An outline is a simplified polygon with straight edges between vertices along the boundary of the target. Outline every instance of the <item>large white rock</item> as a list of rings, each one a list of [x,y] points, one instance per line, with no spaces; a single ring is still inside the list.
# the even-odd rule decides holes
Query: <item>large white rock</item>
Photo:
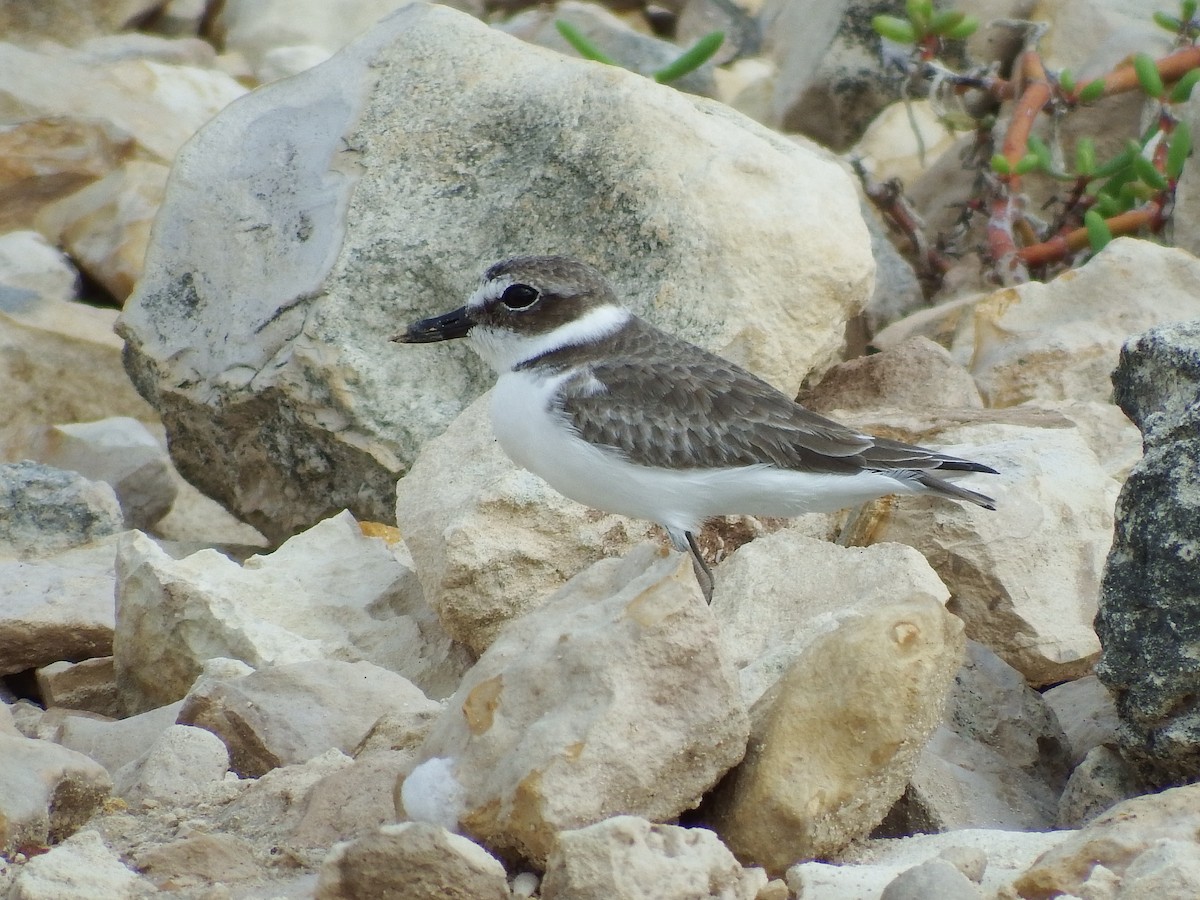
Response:
[[[53,898],[121,898],[145,896],[155,892],[150,884],[121,862],[117,853],[107,846],[98,831],[90,829],[77,833],[46,853],[32,858],[19,869],[7,894],[7,900],[49,900]]]
[[[700,593],[687,556],[644,544],[620,560],[602,560],[571,581],[542,607],[508,624],[467,675],[420,749],[425,790],[420,797],[405,781],[402,802],[411,817],[419,804],[429,820],[442,812],[445,822],[458,825],[494,852],[543,865],[559,834],[624,812],[654,820],[671,819],[690,808],[743,753],[748,727],[733,671],[720,649],[716,623]]]
[[[402,677],[364,661],[313,660],[289,665],[266,666],[248,675],[227,679],[203,679],[186,697],[177,720],[182,724],[197,725],[219,736],[229,751],[231,767],[242,777],[258,777],[279,766],[305,762],[333,748],[350,754],[382,715],[389,714],[415,720],[427,718],[442,708],[427,698],[416,687]]]
[[[516,466],[497,446],[488,417],[489,396],[484,396],[467,408],[444,433],[426,444],[410,471],[397,485],[397,519],[426,597],[449,634],[481,654],[507,621],[530,610],[594,561],[623,553],[653,534],[652,525],[590,509],[559,494],[537,476]]]
[[[115,793],[130,802],[155,801],[183,806],[204,796],[214,783],[223,779],[229,769],[230,755],[220,737],[208,730],[184,724],[175,724],[167,728],[139,758],[123,766],[113,776]]]
[[[900,497],[878,503],[859,529],[866,542],[899,541],[922,551],[952,593],[948,608],[966,623],[968,636],[990,648],[1037,686],[1068,680],[1089,672],[1101,648],[1092,626],[1099,597],[1100,576],[1112,538],[1113,512],[1119,485],[1103,468],[1078,429],[982,423],[941,429],[930,441],[955,453],[992,465],[1001,475],[974,478],[969,485],[995,498],[996,511],[925,497]]]
[[[136,532],[122,540],[117,561],[117,625],[113,648],[119,689],[131,713],[178,700],[188,691],[206,659],[220,656],[240,659],[254,667],[327,658],[348,661],[366,660],[406,676],[435,698],[450,694],[469,662],[465,651],[451,643],[422,599],[414,574],[381,538],[367,537],[347,512],[319,524],[268,555],[252,557],[241,566],[211,549],[175,561],[150,539]]]
[[[1048,283],[1032,282],[998,291],[973,305],[973,314],[963,320],[951,351],[969,366],[989,407],[1009,407],[1028,400],[1112,400],[1111,377],[1122,345],[1130,336],[1164,323],[1200,318],[1200,260],[1187,252],[1132,238],[1118,238],[1081,268],[1068,270]]]
[[[961,662],[963,647],[962,624],[935,599],[925,597],[894,602],[859,613],[813,643],[751,709],[751,740],[745,759],[720,786],[709,813],[716,830],[742,861],[761,865],[773,874],[781,874],[797,860],[828,857],[871,832],[902,793],[924,743],[941,718],[946,693]]]
[[[805,536],[798,527],[789,527],[757,539],[737,549],[717,570],[712,609],[720,625],[723,650],[740,675],[744,699],[750,706],[781,676],[807,647],[835,631],[845,619],[885,604],[931,600],[943,606],[951,595],[922,555],[912,548],[899,544],[881,544],[866,548],[849,548]]]
[[[265,87],[225,110],[179,155],[147,257],[146,270],[120,321],[131,376],[163,414],[175,457],[181,473],[273,539],[286,537],[341,508],[381,522],[392,514],[395,483],[427,438],[441,432],[493,379],[466,347],[397,347],[386,341],[409,321],[461,304],[487,263],[520,253],[555,252],[583,257],[606,273],[625,302],[675,333],[730,356],[788,391],[839,354],[847,319],[861,308],[870,292],[873,265],[852,182],[836,164],[715,103],[692,97],[617,68],[570,59],[520,42],[451,9],[417,3],[404,7],[322,66]]]

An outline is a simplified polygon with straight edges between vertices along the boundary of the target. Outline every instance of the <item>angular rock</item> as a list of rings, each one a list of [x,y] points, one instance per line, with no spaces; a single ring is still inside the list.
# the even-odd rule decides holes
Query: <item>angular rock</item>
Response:
[[[1108,401],[1112,397],[1111,369],[1121,347],[1129,335],[1165,323],[1200,317],[1200,260],[1186,252],[1131,238],[1118,238],[1081,268],[1069,270],[1048,283],[1033,282],[996,292],[975,305],[969,328],[960,329],[951,350],[957,358],[966,360],[989,407],[1009,407],[1031,399]]]
[[[113,718],[118,718],[123,715],[116,687],[114,666],[112,656],[105,656],[85,660],[79,663],[60,661],[39,668],[36,673],[38,689],[42,701],[47,708],[55,707],[86,711]]]
[[[889,604],[845,620],[841,627],[812,644],[753,707],[751,742],[745,759],[720,787],[712,802],[710,817],[720,835],[742,861],[763,865],[770,873],[781,873],[796,861],[834,854],[875,827],[904,789],[923,744],[940,719],[947,691],[963,653],[962,623],[931,598]]]
[[[107,290],[118,304],[123,304],[141,275],[152,222],[162,201],[169,168],[165,163],[134,161],[128,162],[98,181],[81,189],[42,209],[35,220],[36,228],[59,245],[65,247],[84,272]]]
[[[216,834],[194,833],[168,844],[148,847],[136,854],[137,869],[163,890],[181,891],[186,888],[233,884],[261,877],[265,872],[254,860],[251,844],[233,834]]]
[[[1100,745],[1092,748],[1075,768],[1059,801],[1056,826],[1060,828],[1079,829],[1121,801],[1146,793],[1145,786],[1127,761],[1113,747]]]
[[[176,724],[167,728],[139,758],[125,765],[113,775],[115,794],[132,803],[152,801],[184,806],[206,796],[214,782],[222,781],[230,765],[230,755],[220,736],[202,728],[191,727],[185,724]]]
[[[334,847],[322,867],[315,897],[319,900],[353,900],[360,897],[403,897],[415,900],[507,900],[510,896],[504,866],[481,847],[464,838],[432,825],[408,822],[383,827],[373,835]]]
[[[209,680],[200,684],[189,693],[177,718],[181,724],[197,725],[219,736],[228,748],[231,767],[242,777],[258,777],[274,768],[307,761],[334,747],[346,753],[354,749],[384,713],[421,719],[441,709],[404,678],[363,661],[353,663],[318,659],[287,665],[266,666],[249,675],[227,681]]]
[[[625,552],[654,533],[650,524],[592,510],[562,496],[535,475],[518,467],[497,447],[488,417],[488,396],[473,403],[441,435],[427,443],[407,476],[398,482],[396,516],[425,595],[446,631],[477,654],[485,650],[507,621],[525,613],[595,561]]]
[[[80,754],[49,742],[0,733],[0,758],[5,762],[0,768],[0,853],[8,855],[23,848],[45,847],[63,840],[79,829],[109,797],[112,784],[107,772],[97,763]]]
[[[807,407],[821,413],[842,409],[868,409],[884,407],[919,410],[935,407],[981,408],[983,404],[974,380],[953,358],[945,348],[922,336],[915,336],[880,353],[847,361],[830,369],[816,387],[801,394],[797,400]]]
[[[27,439],[29,429],[60,422],[90,421],[115,416],[131,416],[147,424],[157,422],[157,414],[135,391],[121,365],[122,342],[112,332],[116,311],[87,306],[22,287],[19,281],[11,291],[0,274],[0,380],[6,387],[0,394],[0,458],[14,461],[10,447]],[[54,268],[47,272],[57,278]]]
[[[115,721],[110,721],[82,715],[67,715],[47,737],[100,763],[111,775],[134,761],[159,740],[162,734],[175,724],[182,702],[182,701]]]
[[[280,540],[345,507],[364,519],[386,522],[394,507],[394,485],[426,440],[439,432],[493,380],[467,348],[396,348],[385,341],[406,323],[467,297],[485,262],[543,247],[585,258],[605,272],[627,304],[678,334],[724,353],[788,390],[839,353],[847,319],[866,302],[873,264],[849,178],[835,164],[726,109],[612,67],[600,67],[529,46],[444,7],[411,3],[321,66],[264,88],[220,114],[179,156],[147,258],[145,274],[120,319],[132,379],[162,413],[180,473],[272,539]]]
[[[791,665],[805,649],[837,629],[844,619],[886,604],[915,600],[932,600],[944,606],[950,595],[923,557],[913,549],[895,543],[864,548],[848,548],[806,536],[790,526],[742,546],[717,568],[712,610],[720,625],[721,642],[726,656],[738,671],[745,701],[752,705]]]
[[[97,831],[90,829],[78,832],[47,852],[34,857],[20,867],[6,896],[8,900],[48,900],[52,898],[122,898],[143,896],[153,892],[152,886],[122,863],[117,853],[108,847]]]
[[[1066,682],[1043,692],[1042,697],[1054,711],[1068,741],[1071,767],[1077,766],[1093,748],[1116,741],[1119,724],[1116,708],[1112,696],[1095,675],[1088,675],[1074,681]]]
[[[1114,697],[1122,726],[1119,737],[1124,754],[1149,784],[1159,786],[1193,781],[1200,775],[1200,663],[1195,650],[1200,637],[1200,583],[1195,562],[1200,552],[1200,422],[1200,321],[1153,330],[1125,344],[1113,379],[1117,401],[1143,432],[1146,456],[1134,467],[1119,496],[1115,536],[1105,569],[1096,628],[1105,652],[1095,672]]]
[[[97,119],[132,137],[138,157],[169,165],[179,147],[221,108],[246,92],[244,88],[222,72],[181,66],[166,66],[145,60],[128,60],[100,66],[87,56],[27,50],[8,44],[0,44],[0,83],[7,85],[0,111],[7,121],[56,117],[75,122]]]
[[[103,482],[93,481],[73,472],[27,461],[0,465],[0,557],[43,557],[98,541],[123,530],[123,517],[113,489]]]
[[[213,550],[204,550],[179,561],[171,558],[151,540],[136,532],[122,541],[117,562],[117,626],[114,647],[118,684],[129,711],[136,712],[174,701],[187,693],[206,659],[220,657],[239,658],[253,667],[329,658],[347,661],[365,660],[403,675],[438,698],[452,691],[469,662],[465,651],[451,643],[422,599],[415,577],[384,540],[367,536],[347,512],[315,526],[268,555],[252,557],[241,566]]]
[[[1044,854],[1014,881],[1013,887],[1019,897],[1050,897],[1064,894],[1082,897],[1101,895],[1123,897],[1154,896],[1127,891],[1124,882],[1132,868],[1134,876],[1159,868],[1161,862],[1155,857],[1142,861],[1146,853],[1160,853],[1165,842],[1182,842],[1188,850],[1183,858],[1175,861],[1185,863],[1183,871],[1194,874],[1200,861],[1200,846],[1195,838],[1200,824],[1200,785],[1190,785],[1124,801]],[[1164,896],[1193,896],[1196,885],[1194,881],[1184,893]]]
[[[917,832],[949,831],[966,828],[1001,828],[1030,831],[1050,829],[1057,819],[1058,801],[1066,783],[1070,765],[1067,740],[1053,712],[1040,695],[1028,688],[1022,676],[984,646],[968,640],[966,662],[959,671],[949,695],[945,719],[923,749],[907,790],[875,833],[880,836],[900,837]]]
[[[0,614],[0,675],[10,674],[68,659],[85,659],[112,655],[114,628],[113,592],[115,581],[113,565],[118,537],[108,539],[41,559],[27,560],[0,559],[0,585],[4,586]],[[105,484],[110,501],[116,502]]]
[[[583,828],[563,832],[549,858],[541,890],[542,900],[632,900],[644,897],[719,897],[731,900],[754,900],[768,880],[762,869],[744,869],[715,833],[705,829],[656,824],[634,816],[617,816]]]
[[[995,512],[924,497],[900,497],[878,503],[858,521],[852,543],[898,541],[915,547],[923,553],[953,594],[948,608],[965,622],[968,636],[992,649],[1036,687],[1086,675],[1099,653],[1099,642],[1091,625],[1099,592],[1099,574],[1111,541],[1112,511],[1118,488],[1076,429],[981,423],[925,433],[935,445],[989,464],[1001,474],[972,480],[970,485],[997,499]]]
[[[449,761],[419,797],[407,779],[403,787],[403,805],[411,817],[416,805],[453,821],[494,852],[543,865],[562,830],[588,825],[622,812],[654,820],[669,819],[690,808],[743,753],[748,728],[734,673],[720,650],[717,625],[700,594],[687,556],[643,544],[622,560],[604,560],[577,576],[541,607],[508,624],[467,675],[419,751],[426,768],[436,760]]]
[[[177,494],[169,458],[160,443],[142,422],[129,417],[114,417],[96,421],[49,426],[40,430],[30,438],[26,449],[30,456],[43,464],[76,472],[94,481],[103,481],[112,487],[122,508],[126,527],[146,529],[158,522],[170,509]]]
[[[298,846],[316,848],[328,848],[338,841],[360,838],[398,819],[394,795],[398,780],[412,768],[416,747],[402,751],[376,751],[361,753],[350,765],[326,775],[313,786],[305,802],[303,815],[290,831],[290,840]]]
[[[935,858],[905,871],[888,884],[880,896],[880,900],[927,900],[934,897],[944,900],[982,900],[983,895],[979,888],[948,861],[939,858]]]

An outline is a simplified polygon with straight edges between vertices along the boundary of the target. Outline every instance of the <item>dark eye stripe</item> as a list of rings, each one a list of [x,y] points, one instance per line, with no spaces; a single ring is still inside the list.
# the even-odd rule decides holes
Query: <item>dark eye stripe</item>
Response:
[[[514,284],[507,287],[500,297],[500,302],[511,310],[525,309],[533,305],[539,298],[539,292],[531,286],[523,284]]]

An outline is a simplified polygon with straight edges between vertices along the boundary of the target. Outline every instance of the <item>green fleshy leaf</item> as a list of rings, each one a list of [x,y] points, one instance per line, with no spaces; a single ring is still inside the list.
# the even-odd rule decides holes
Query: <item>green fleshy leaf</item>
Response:
[[[1162,28],[1173,33],[1177,33],[1181,30],[1183,22],[1180,19],[1160,11],[1157,11],[1152,14],[1153,21]]]
[[[966,13],[958,10],[945,10],[934,13],[930,20],[929,29],[933,34],[942,34],[960,24],[966,17]]]
[[[883,37],[896,43],[903,44],[914,44],[917,40],[917,33],[912,23],[905,19],[887,15],[878,15],[872,18],[872,28]]]
[[[906,15],[919,35],[923,35],[929,32],[929,28],[933,13],[933,5],[932,0],[906,0]]]
[[[1053,169],[1053,161],[1050,149],[1046,143],[1038,137],[1031,135],[1027,142],[1027,146],[1030,152],[1037,158],[1038,166],[1042,169],[1049,172]]]
[[[1185,123],[1179,122],[1175,126],[1170,139],[1166,162],[1166,174],[1173,181],[1177,181],[1191,152],[1192,144],[1189,129]]]
[[[1169,99],[1171,103],[1177,103],[1184,102],[1189,99],[1193,89],[1200,80],[1200,67],[1189,71],[1173,86]]]
[[[1153,162],[1139,153],[1133,160],[1134,171],[1142,182],[1157,191],[1165,190],[1168,186],[1167,178],[1155,166]]]
[[[1190,21],[1196,14],[1198,6],[1197,0],[1182,0],[1181,5],[1181,18],[1185,21]]]
[[[972,16],[965,16],[963,20],[953,27],[945,31],[943,34],[947,39],[955,40],[959,40],[967,38],[977,30],[980,23],[978,19]]]
[[[1112,239],[1112,235],[1103,217],[1094,209],[1090,209],[1085,213],[1084,220],[1090,245],[1095,252],[1101,251]]]
[[[1018,161],[1013,170],[1015,174],[1020,175],[1028,174],[1038,168],[1040,161],[1038,156],[1034,153],[1028,153]]]
[[[1134,56],[1133,64],[1140,85],[1147,96],[1157,99],[1163,96],[1165,89],[1154,59],[1146,53],[1139,53]]]
[[[666,84],[687,74],[702,65],[714,55],[723,43],[725,35],[720,31],[713,31],[703,36],[678,58],[667,66],[654,73],[654,79],[660,83]]]
[[[555,26],[560,34],[583,58],[609,65],[619,65],[616,61],[606,55],[593,44],[577,29],[564,20],[555,20]]]
[[[1063,69],[1059,76],[1059,83],[1061,88],[1065,93],[1070,94],[1074,92],[1076,87],[1076,82],[1074,76],[1069,69]]]
[[[1091,176],[1095,173],[1096,163],[1095,145],[1093,139],[1084,137],[1077,142],[1075,150],[1075,170],[1081,176]]]
[[[1011,167],[1007,159],[1003,154],[997,153],[991,158],[990,165],[992,169],[996,174],[1003,175],[1009,175],[1012,171]]]
[[[1111,178],[1124,169],[1130,168],[1133,158],[1140,154],[1140,148],[1135,142],[1131,142],[1133,148],[1129,147],[1100,167],[1093,173],[1095,178]],[[1132,177],[1132,171],[1129,176]]]
[[[1097,79],[1090,82],[1081,89],[1078,96],[1080,102],[1085,103],[1089,103],[1099,99],[1103,95],[1105,88],[1105,84],[1103,79]]]

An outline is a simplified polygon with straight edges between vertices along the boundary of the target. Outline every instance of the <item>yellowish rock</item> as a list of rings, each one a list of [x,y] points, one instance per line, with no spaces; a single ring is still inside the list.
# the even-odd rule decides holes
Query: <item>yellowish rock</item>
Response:
[[[719,790],[714,819],[716,830],[745,864],[755,863],[778,875],[797,861],[831,855],[872,830],[903,791],[924,743],[940,721],[946,693],[961,662],[964,644],[962,623],[931,598],[888,605],[852,619],[811,646],[751,709],[752,731],[746,758]]]

